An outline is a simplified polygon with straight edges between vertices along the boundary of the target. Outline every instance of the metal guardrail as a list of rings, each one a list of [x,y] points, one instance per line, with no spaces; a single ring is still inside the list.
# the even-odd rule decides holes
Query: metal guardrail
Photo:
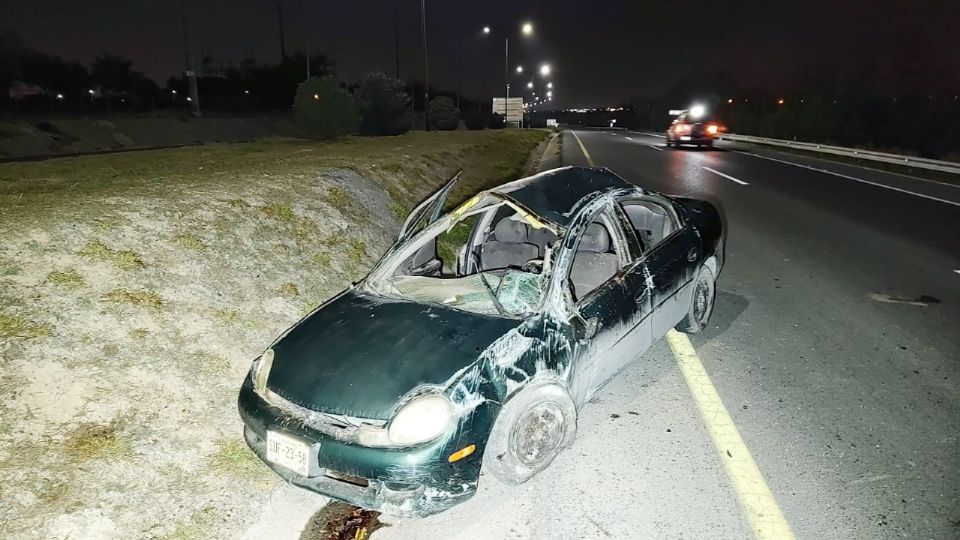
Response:
[[[723,140],[793,148],[809,151],[901,165],[956,174],[960,174],[960,163],[887,153],[875,151],[842,147],[836,146],[752,136],[724,133],[719,137]]]

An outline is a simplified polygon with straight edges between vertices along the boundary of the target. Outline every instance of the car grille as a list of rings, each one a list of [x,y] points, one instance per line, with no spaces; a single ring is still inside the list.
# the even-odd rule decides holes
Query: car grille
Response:
[[[387,423],[381,420],[364,419],[343,415],[319,412],[298,405],[266,388],[266,396],[261,396],[270,404],[288,415],[301,421],[305,426],[341,441],[356,443],[358,441],[359,427],[364,424],[381,427]]]

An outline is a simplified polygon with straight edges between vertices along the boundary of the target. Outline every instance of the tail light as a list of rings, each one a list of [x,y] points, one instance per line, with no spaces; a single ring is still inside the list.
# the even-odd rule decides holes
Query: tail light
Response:
[[[674,128],[674,132],[679,134],[680,133],[689,132],[690,130],[690,126],[686,124],[677,124]]]
[[[718,126],[716,125],[711,124],[707,126],[707,130],[708,134],[712,135],[716,135],[718,132]]]

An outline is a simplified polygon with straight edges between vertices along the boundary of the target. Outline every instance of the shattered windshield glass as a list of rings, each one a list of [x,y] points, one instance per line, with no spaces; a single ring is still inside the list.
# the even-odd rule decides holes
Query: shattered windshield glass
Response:
[[[494,195],[483,198],[475,197],[399,247],[393,257],[379,268],[367,285],[379,293],[422,302],[433,303],[471,312],[497,316],[518,317],[534,312],[539,308],[547,283],[544,260],[550,257],[556,236],[543,228],[542,223],[520,213],[511,204]]]

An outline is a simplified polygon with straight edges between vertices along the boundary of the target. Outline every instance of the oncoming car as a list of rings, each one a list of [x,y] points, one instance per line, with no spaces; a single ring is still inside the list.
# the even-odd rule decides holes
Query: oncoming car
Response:
[[[722,127],[717,123],[706,119],[703,113],[695,114],[695,110],[683,112],[675,118],[666,133],[666,146],[679,148],[683,145],[695,145],[699,147],[704,146],[712,149],[714,140],[718,137]]]
[[[437,513],[475,494],[481,469],[507,484],[520,484],[547,467],[558,453],[575,439],[578,410],[594,393],[671,328],[693,333],[705,327],[713,309],[715,281],[723,263],[724,231],[717,208],[706,202],[665,196],[633,186],[606,169],[568,167],[540,173],[478,194],[444,215],[441,211],[457,178],[415,209],[407,220],[397,240],[363,281],[332,298],[283,334],[254,363],[239,392],[239,409],[249,447],[283,478],[296,485],[357,505],[402,517]]]

